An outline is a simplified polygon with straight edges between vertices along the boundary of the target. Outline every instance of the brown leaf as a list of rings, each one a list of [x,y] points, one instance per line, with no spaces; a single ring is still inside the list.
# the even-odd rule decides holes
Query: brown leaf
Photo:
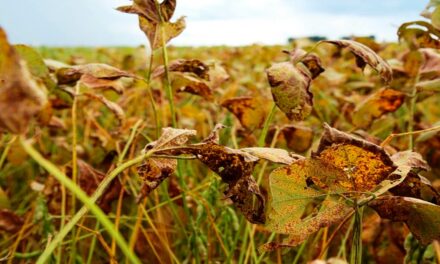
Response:
[[[212,92],[206,81],[197,78],[189,75],[179,73],[175,73],[172,77],[172,87],[178,92],[186,92],[192,94],[198,95],[208,100],[212,100],[213,98]]]
[[[242,126],[248,130],[252,131],[262,126],[264,122],[266,117],[266,113],[262,104],[257,98],[253,97],[237,97],[235,98],[227,99],[221,103],[221,106],[225,107],[237,117],[240,122]]]
[[[46,89],[32,78],[31,74],[16,50],[9,44],[5,32],[0,27],[0,128],[16,134],[24,133],[33,117],[38,114],[40,110],[44,107],[47,102]]]
[[[0,209],[0,230],[2,230],[11,233],[15,233],[21,230],[22,227],[24,223],[23,219],[15,214],[15,213],[7,209]]]
[[[132,6],[122,6],[117,8],[117,10],[125,13],[136,14],[156,23],[160,23],[160,18],[156,7],[155,0],[134,0]],[[176,0],[164,0],[159,4],[160,12],[161,10],[161,15],[164,21],[169,21],[174,13],[176,6]]]
[[[402,183],[394,187],[389,190],[393,195],[400,196],[410,197],[419,199],[430,202],[435,204],[440,205],[440,195],[436,189],[432,185],[430,181],[424,177],[417,174],[418,173],[410,172]]]
[[[389,219],[393,221],[401,222],[405,222],[413,234],[422,245],[427,245],[434,240],[440,240],[440,206],[418,199],[408,197],[394,196],[383,196],[371,201],[368,205],[378,212],[381,217]]]
[[[89,88],[94,89],[101,90],[105,90],[110,89],[118,93],[118,94],[122,94],[125,90],[133,85],[134,81],[132,78],[130,78],[122,77],[117,79],[97,78],[92,75],[86,74],[85,74],[80,78],[80,82]]]
[[[160,24],[150,22],[150,21],[145,18],[140,16],[139,19],[139,24],[140,28],[146,35],[150,43],[152,49],[154,50],[158,48],[162,47],[163,43],[168,43],[172,39],[176,37],[182,33],[186,26],[185,17],[181,17],[175,23],[169,22],[164,22],[163,27],[163,35],[160,28]]]
[[[304,152],[308,150],[312,144],[313,142],[314,133],[312,129],[307,127],[296,125],[290,125],[282,127],[282,131],[283,135],[289,149],[291,149],[296,152]]]
[[[138,172],[143,182],[141,191],[137,198],[138,203],[143,198],[147,196],[163,182],[167,178],[175,172],[177,166],[177,162],[175,159],[155,158],[150,158],[138,167]],[[194,136],[197,132],[194,130],[170,128],[163,128],[161,137],[157,140],[148,144],[143,151],[150,151],[154,153],[166,155],[173,155],[175,151],[167,149],[184,145],[189,139],[189,137]]]
[[[354,125],[360,128],[368,128],[375,119],[387,113],[393,112],[397,110],[404,102],[405,94],[399,91],[387,88],[382,88],[374,93],[368,97],[358,105],[357,105],[355,109],[352,117],[352,121]]]
[[[210,80],[209,85],[212,90],[214,90],[218,88],[224,83],[230,79],[230,77],[223,66],[219,63],[215,62],[209,65],[209,78]]]
[[[392,79],[392,70],[391,66],[371,49],[368,47],[358,42],[351,40],[333,40],[329,41],[324,41],[322,42],[334,44],[340,47],[349,49],[356,57],[356,62],[359,67],[363,69],[367,63],[369,65],[379,73],[384,81],[388,84]]]
[[[190,146],[183,152],[194,154],[202,162],[221,177],[223,181],[227,183],[229,187],[225,193],[226,197],[231,199],[237,208],[241,211],[248,221],[261,224],[265,222],[265,199],[260,190],[252,175],[253,169],[258,158],[243,151],[231,149],[209,141],[207,142]]]
[[[188,60],[184,59],[181,59],[170,62],[168,69],[172,72],[192,73],[194,74],[200,78],[209,81],[209,66],[205,64],[199,60],[195,59]],[[165,68],[164,66],[160,66],[154,70],[152,74],[153,78],[155,78],[161,76],[165,73]]]

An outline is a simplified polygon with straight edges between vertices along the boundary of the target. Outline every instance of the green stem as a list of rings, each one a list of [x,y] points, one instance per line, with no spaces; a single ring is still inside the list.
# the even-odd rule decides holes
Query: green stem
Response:
[[[72,218],[47,246],[43,253],[39,258],[36,263],[39,264],[47,263],[50,256],[57,246],[62,240],[73,228],[80,219],[84,215],[90,210],[95,215],[97,219],[107,231],[116,241],[116,242],[126,256],[133,263],[141,263],[134,253],[129,248],[123,237],[115,228],[112,222],[107,217],[105,213],[95,204],[98,199],[104,192],[108,186],[117,175],[127,168],[141,162],[152,154],[151,151],[126,162],[117,167],[109,174],[105,177],[91,197],[88,197],[86,193],[70,179],[52,163],[46,159],[36,150],[21,136],[20,142],[24,150],[41,166],[45,169],[70,191],[81,201],[85,204]]]
[[[270,125],[273,119],[274,115],[276,111],[276,104],[272,102],[272,106],[269,114],[266,119],[260,136],[258,142],[258,146],[260,147],[264,147],[265,143],[265,141],[269,128]]]
[[[155,130],[156,132],[156,137],[157,139],[160,135],[160,124],[157,112],[157,108],[156,105],[152,91],[151,86],[151,76],[153,63],[154,57],[154,52],[152,48],[151,50],[150,59],[148,68],[147,77],[148,94],[149,96],[150,102],[152,106],[153,113],[156,126]]]
[[[353,237],[351,251],[350,264],[362,264],[362,237],[361,239],[362,231],[362,223],[363,207],[359,207],[357,203],[355,203],[354,225],[353,228]]]

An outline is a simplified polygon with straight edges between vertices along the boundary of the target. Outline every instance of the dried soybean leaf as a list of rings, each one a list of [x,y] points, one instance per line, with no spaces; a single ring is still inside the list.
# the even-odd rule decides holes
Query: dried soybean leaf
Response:
[[[434,188],[429,180],[424,177],[413,172],[410,172],[402,183],[388,190],[394,195],[397,196],[403,196],[415,198],[430,202],[435,204],[440,205],[440,195],[438,191]]]
[[[82,76],[86,74],[98,79],[103,79],[114,80],[123,77],[128,77],[135,78],[136,76],[132,74],[109,65],[100,63],[92,63],[88,64],[67,67],[61,68],[56,71],[57,81],[58,79],[58,84],[68,84],[73,83],[79,80]]]
[[[438,30],[429,23],[425,21],[413,21],[411,22],[403,23],[398,30],[398,35],[400,40],[405,40],[409,44],[412,49],[425,48],[433,48],[437,49],[440,48],[440,40],[439,42],[440,35],[440,31]],[[413,26],[421,27],[424,29],[416,28]]]
[[[105,90],[110,89],[114,91],[119,94],[122,94],[127,88],[132,87],[134,83],[134,79],[125,77],[114,79],[101,78],[97,78],[92,75],[87,74],[83,74],[80,80],[81,83],[89,88],[96,90]]]
[[[172,39],[176,37],[182,33],[186,26],[185,17],[181,17],[175,23],[169,22],[163,22],[163,35],[161,31],[160,24],[156,23],[152,23],[152,22],[145,18],[140,16],[139,19],[139,24],[140,28],[145,34],[149,40],[152,49],[154,50],[161,47],[163,43],[168,43]]]
[[[356,62],[359,67],[363,69],[365,66],[367,64],[377,71],[385,82],[388,83],[392,80],[392,74],[393,74],[391,66],[383,59],[370,48],[358,42],[351,40],[330,40],[328,41],[322,41],[324,42],[333,44],[343,48],[347,48],[349,50],[354,54],[356,58]]]
[[[248,153],[252,155],[261,159],[264,159],[275,163],[290,164],[295,161],[298,157],[293,157],[285,150],[283,149],[273,148],[257,147],[254,147],[250,148],[241,148],[240,150]]]
[[[209,65],[209,78],[210,80],[209,85],[212,90],[219,88],[221,85],[230,79],[230,77],[223,66],[219,63],[215,62]]]
[[[226,197],[232,200],[236,207],[241,211],[248,221],[260,224],[265,222],[265,199],[260,190],[252,175],[255,164],[258,158],[244,151],[232,149],[219,145],[209,140],[202,143],[190,146],[184,150],[184,153],[189,153],[195,155],[198,159],[221,177],[224,182],[228,184],[228,189],[225,193]],[[209,139],[216,138],[210,135]]]
[[[383,196],[371,201],[368,205],[378,212],[381,217],[389,219],[393,221],[401,222],[405,222],[413,234],[422,245],[427,245],[434,240],[440,240],[440,206],[418,199],[408,197],[394,196]]]
[[[15,233],[19,231],[22,227],[24,223],[23,219],[17,215],[13,212],[7,209],[0,209],[0,230],[2,230],[11,233]]]
[[[157,158],[150,158],[138,167],[138,173],[143,181],[140,194],[137,198],[138,203],[143,198],[150,194],[157,187],[176,170],[177,165],[177,161],[173,159]],[[174,150],[168,150],[166,149],[184,145],[189,139],[189,137],[197,135],[195,130],[168,128],[163,128],[161,137],[157,140],[148,144],[143,151],[151,151],[158,154],[174,154]]]
[[[206,81],[197,78],[189,75],[177,73],[174,73],[172,79],[173,77],[171,86],[178,92],[186,92],[192,94],[198,95],[208,100],[212,100],[213,98],[212,92]]]
[[[313,142],[314,134],[312,129],[307,127],[296,125],[289,125],[282,128],[282,133],[289,149],[291,149],[296,152],[304,152],[308,150],[311,146]]]
[[[352,121],[354,125],[360,128],[368,128],[375,119],[387,113],[394,112],[404,103],[405,93],[392,89],[386,88],[382,88],[374,93],[368,97],[355,108],[352,118]]]
[[[107,99],[104,96],[90,93],[86,92],[84,95],[90,98],[101,102],[102,103],[116,116],[120,123],[122,123],[125,118],[125,114],[123,110],[118,104]]]
[[[137,198],[137,203],[143,198],[147,196],[154,190],[167,178],[173,174],[177,167],[177,161],[173,159],[152,158],[145,161],[142,165],[138,166],[137,171],[140,177],[143,182],[140,192]]]
[[[268,69],[266,71],[267,77],[270,85],[273,98],[276,104],[286,115],[289,119],[299,121],[304,120],[311,113],[313,104],[313,95],[310,90],[310,84],[313,76],[307,68],[299,63],[295,65],[290,62],[281,62],[273,65]]]
[[[261,127],[264,123],[266,117],[266,113],[262,104],[257,98],[253,97],[237,97],[235,98],[227,99],[221,103],[221,107],[222,106],[226,108],[237,117],[243,127],[251,131]]]
[[[159,23],[160,19],[159,15],[157,11],[155,0],[134,0],[132,6],[122,6],[117,8],[117,10],[123,12],[132,14],[136,14],[144,17],[154,22]],[[176,0],[163,0],[159,5],[161,12],[162,17],[164,21],[169,21],[174,13],[176,6]]]
[[[186,59],[180,59],[170,62],[170,63],[168,67],[169,71],[173,72],[192,73],[199,77],[200,78],[209,81],[209,66],[200,61],[201,60],[193,59],[188,60]],[[161,76],[165,73],[165,67],[162,65],[155,69],[152,75],[154,77],[153,78]]]
[[[8,42],[5,32],[0,27],[0,128],[16,134],[24,133],[33,117],[39,113],[42,108],[46,105],[47,101],[46,89],[32,78],[31,74],[16,50]]]

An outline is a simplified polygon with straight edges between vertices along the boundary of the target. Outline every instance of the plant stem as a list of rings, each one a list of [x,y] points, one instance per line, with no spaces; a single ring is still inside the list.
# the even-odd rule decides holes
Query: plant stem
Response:
[[[158,116],[156,104],[154,98],[151,87],[151,76],[153,63],[154,57],[154,52],[152,48],[151,51],[150,58],[147,75],[147,80],[146,80],[148,88],[148,93],[151,105],[152,105],[153,114],[156,126],[155,130],[156,132],[156,137],[157,139],[160,135],[160,124]]]
[[[276,105],[273,101],[272,103],[272,106],[269,114],[266,119],[260,136],[258,140],[258,146],[260,147],[264,147],[265,143],[265,141],[269,128],[271,122],[272,122],[274,115],[276,111]]]
[[[78,106],[79,89],[80,85],[79,82],[75,85],[75,93],[72,106],[71,112],[72,134],[72,180],[75,185],[78,181],[77,152],[77,104]],[[70,258],[69,263],[74,262],[76,253],[76,246],[75,239],[72,239],[70,254]],[[76,198],[75,193],[72,193],[71,198],[70,214],[73,215],[76,210]],[[72,230],[72,235],[74,236],[76,232],[74,227]],[[63,228],[62,224],[59,228]]]
[[[352,245],[351,250],[350,264],[362,264],[362,240],[361,236],[362,232],[362,221],[363,207],[359,207],[357,203],[357,201],[355,201],[355,207],[353,233]]]
[[[46,159],[36,150],[21,136],[20,142],[24,150],[41,166],[45,169],[70,191],[80,200],[85,204],[72,218],[47,246],[43,253],[35,263],[40,264],[46,263],[56,247],[62,240],[73,228],[80,219],[84,215],[90,210],[95,215],[97,219],[107,231],[111,237],[115,238],[116,242],[126,256],[133,263],[141,263],[134,253],[129,248],[121,234],[117,231],[112,223],[101,209],[95,203],[115,177],[124,170],[140,162],[149,157],[152,153],[148,152],[124,163],[117,167],[105,177],[96,190],[94,194],[90,197],[79,187],[52,163]]]

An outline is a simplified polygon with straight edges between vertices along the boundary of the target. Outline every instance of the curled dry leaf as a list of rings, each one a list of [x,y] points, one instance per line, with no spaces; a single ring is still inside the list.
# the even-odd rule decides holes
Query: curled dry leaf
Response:
[[[383,88],[368,97],[355,108],[352,118],[352,121],[354,125],[360,128],[368,128],[375,119],[387,113],[393,112],[397,110],[404,102],[405,94],[402,92],[393,89]]]
[[[181,59],[170,62],[168,67],[169,71],[173,72],[192,73],[199,77],[200,78],[209,81],[209,70],[210,70],[209,66],[205,64],[199,60],[195,59],[188,60],[184,59]],[[161,76],[165,73],[165,68],[164,66],[160,66],[154,70],[153,75],[152,73],[153,78]]]
[[[265,109],[264,108],[262,102],[255,97],[237,97],[235,98],[227,99],[220,104],[227,109],[235,115],[238,119],[243,127],[251,131],[261,127],[264,123],[266,115]]]
[[[199,79],[193,76],[180,73],[174,73],[172,77],[172,88],[178,92],[186,92],[192,94],[198,95],[208,100],[212,100],[213,98],[212,91],[209,86],[205,80]]]
[[[13,212],[7,209],[0,209],[0,230],[2,230],[11,233],[15,233],[19,231],[22,227],[24,223],[23,219],[17,215]]]
[[[157,158],[150,158],[138,167],[138,173],[143,181],[141,191],[137,199],[138,202],[156,188],[177,169],[177,161],[173,159]],[[148,144],[143,151],[150,151],[154,153],[166,155],[173,155],[176,151],[167,149],[184,145],[189,139],[191,137],[196,135],[196,131],[194,130],[169,128],[163,128],[161,137],[157,140]]]
[[[315,78],[323,71],[319,58],[314,55],[309,55],[304,57],[300,51],[296,50],[290,54],[293,61],[287,62],[276,63],[266,70],[268,80],[271,87],[271,91],[276,104],[286,115],[289,119],[299,121],[304,119],[311,113],[313,104],[313,95],[310,90],[310,82]]]
[[[359,67],[363,69],[367,64],[377,71],[385,82],[388,83],[392,80],[392,74],[393,74],[391,66],[383,59],[371,49],[363,44],[352,40],[330,40],[328,41],[322,41],[324,42],[333,44],[343,48],[347,48],[354,54],[356,58],[356,62]]]
[[[223,66],[219,63],[215,62],[209,65],[209,76],[210,82],[209,80],[209,85],[212,90],[214,90],[218,88],[224,83],[230,79],[230,77]]]
[[[107,99],[104,96],[86,92],[84,95],[90,98],[98,101],[102,103],[116,116],[120,123],[122,123],[125,118],[125,114],[123,110],[118,104]]]
[[[129,87],[132,83],[133,79],[138,78],[132,74],[109,65],[100,63],[92,63],[88,64],[59,68],[56,72],[57,79],[59,84],[71,84],[80,81],[86,86],[90,88],[101,89],[111,89],[118,93],[122,93],[124,88]],[[121,77],[128,77],[124,79]]]
[[[422,245],[427,245],[434,240],[440,240],[440,206],[418,199],[408,197],[394,196],[383,196],[371,201],[368,205],[378,212],[381,217],[400,222],[405,222],[413,234]]]
[[[398,32],[399,39],[403,40],[409,44],[410,48],[414,49],[423,48],[431,48],[440,49],[440,42],[438,39],[440,36],[440,31],[436,29],[433,25],[425,21],[411,21],[413,22],[404,23],[399,27]]]
[[[38,84],[32,77],[30,72],[16,50],[8,42],[5,32],[0,27],[0,128],[16,134],[25,132],[32,118],[46,105],[47,99],[46,90],[44,86]]]

